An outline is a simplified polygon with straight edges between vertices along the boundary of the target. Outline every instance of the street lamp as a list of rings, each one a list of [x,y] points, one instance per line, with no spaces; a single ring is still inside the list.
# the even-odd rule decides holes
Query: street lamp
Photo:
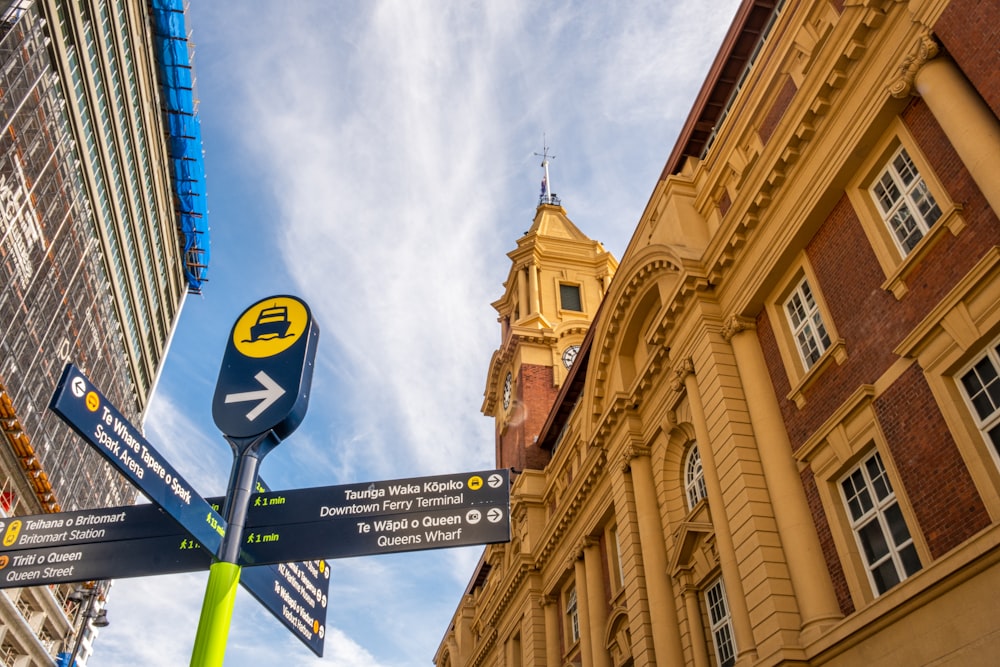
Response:
[[[80,586],[68,595],[66,599],[80,604],[86,601],[86,606],[81,614],[78,607],[77,617],[74,625],[79,625],[73,649],[66,663],[64,663],[65,667],[75,667],[75,661],[80,649],[85,632],[89,623],[97,628],[107,627],[109,623],[107,612],[103,607],[95,612],[94,607],[96,601],[103,601],[106,590],[103,581],[99,581],[90,586]]]

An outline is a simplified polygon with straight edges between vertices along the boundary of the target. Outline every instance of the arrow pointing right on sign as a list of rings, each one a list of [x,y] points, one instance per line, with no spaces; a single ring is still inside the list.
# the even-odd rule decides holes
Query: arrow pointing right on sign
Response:
[[[285,389],[280,386],[268,375],[264,371],[260,371],[253,377],[265,388],[260,390],[227,394],[225,398],[225,404],[253,401],[260,401],[255,407],[246,414],[247,420],[252,421],[262,413],[285,393]]]

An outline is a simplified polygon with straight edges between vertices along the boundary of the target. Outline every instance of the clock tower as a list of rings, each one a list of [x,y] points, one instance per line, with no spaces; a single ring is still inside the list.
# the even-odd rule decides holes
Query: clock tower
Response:
[[[590,239],[570,221],[559,199],[549,189],[547,153],[541,162],[545,172],[539,204],[531,227],[517,242],[517,248],[507,254],[511,262],[503,296],[491,305],[498,311],[502,342],[490,361],[482,412],[496,420],[496,467],[520,470],[544,468],[550,454],[539,448],[536,441],[588,328],[598,308],[617,265],[615,258],[598,242]]]

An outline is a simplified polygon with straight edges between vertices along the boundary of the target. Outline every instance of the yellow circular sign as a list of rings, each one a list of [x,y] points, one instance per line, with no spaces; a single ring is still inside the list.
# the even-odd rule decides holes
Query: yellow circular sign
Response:
[[[255,304],[245,311],[236,323],[233,330],[233,341],[237,350],[247,357],[258,358],[272,357],[291,347],[301,336],[306,329],[308,322],[308,312],[304,304],[296,299],[278,296],[266,299]]]
[[[100,400],[96,392],[91,391],[86,394],[85,401],[86,406],[91,412],[95,412],[99,409],[100,405]]]
[[[477,475],[475,475],[468,480],[468,487],[474,491],[480,489],[483,485],[483,481],[481,477]]]

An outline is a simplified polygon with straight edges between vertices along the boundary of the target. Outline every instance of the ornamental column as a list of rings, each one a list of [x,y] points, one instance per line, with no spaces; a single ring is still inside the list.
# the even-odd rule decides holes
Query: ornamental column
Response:
[[[623,470],[631,473],[632,483],[636,506],[637,521],[647,592],[654,650],[658,665],[683,665],[684,661],[678,619],[673,592],[667,571],[668,563],[663,532],[660,520],[660,513],[655,494],[655,487],[648,447],[633,444],[627,447],[624,456]]]
[[[538,280],[538,267],[536,263],[532,262],[528,267],[529,277],[529,288],[530,310],[531,314],[535,315],[540,313],[540,300]]]
[[[685,390],[690,405],[703,471],[726,595],[732,617],[737,657],[755,661],[757,655],[754,636],[730,525],[728,521],[721,483],[714,458],[714,452],[693,362],[689,357],[683,361],[675,371],[675,380],[672,388],[676,391]]]
[[[557,667],[561,664],[562,651],[560,640],[560,613],[557,596],[550,595],[543,598],[543,604],[545,624],[545,667]]]
[[[694,667],[710,667],[710,661],[707,650],[707,642],[703,626],[699,599],[700,591],[691,581],[691,571],[686,571],[683,576],[682,591],[687,615],[689,619],[689,629],[691,636],[691,642]],[[740,644],[737,639],[737,647]]]
[[[574,583],[577,599],[577,614],[580,630],[580,642],[582,667],[593,667],[593,655],[590,640],[591,633],[589,609],[591,603],[586,578],[586,573],[582,549],[579,549],[573,560],[575,579]]]
[[[604,594],[604,580],[601,554],[598,540],[592,537],[585,537],[582,546],[585,575],[587,580],[588,602],[587,612],[591,632],[585,639],[591,644],[592,661],[593,667],[612,667],[610,657],[604,642],[604,638],[608,615],[607,606]]]
[[[780,537],[801,619],[803,641],[807,642],[819,635],[824,629],[842,617],[801,479],[763,353],[752,322],[733,316],[724,329],[723,336],[731,343],[769,495],[777,529]]]
[[[926,30],[918,39],[917,44],[900,66],[901,74],[890,86],[890,92],[894,97],[902,98],[915,93],[922,97],[977,185],[994,211],[1000,213],[1000,179],[996,176],[1000,167],[1000,122],[969,81],[949,57],[938,57],[939,48],[930,31]]]

